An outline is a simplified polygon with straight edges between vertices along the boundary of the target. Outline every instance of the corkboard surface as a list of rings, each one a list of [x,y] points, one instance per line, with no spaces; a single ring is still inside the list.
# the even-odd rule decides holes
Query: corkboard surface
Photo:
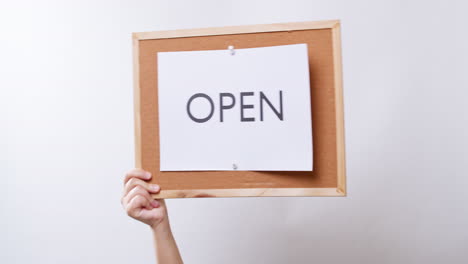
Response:
[[[137,134],[140,138],[140,145],[136,151],[140,150],[141,166],[153,174],[152,182],[160,185],[163,190],[226,189],[271,188],[338,188],[338,163],[336,117],[336,107],[333,42],[332,28],[318,29],[253,33],[154,39],[138,40],[138,51],[139,103],[136,110],[139,115],[140,126]],[[225,49],[230,45],[239,48],[249,48],[294,44],[307,43],[309,56],[310,80],[312,115],[314,167],[312,172],[230,171],[161,172],[159,166],[158,92],[157,59],[157,52],[201,50],[214,50]]]

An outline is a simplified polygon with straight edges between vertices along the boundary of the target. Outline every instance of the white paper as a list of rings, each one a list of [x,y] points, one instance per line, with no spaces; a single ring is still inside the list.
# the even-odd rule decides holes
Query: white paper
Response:
[[[259,171],[311,171],[313,167],[312,135],[309,73],[307,43],[283,46],[243,49],[236,49],[233,56],[229,50],[162,52],[157,53],[158,69],[159,124],[160,132],[160,171],[252,170]],[[220,93],[230,93],[235,97],[235,103],[232,108],[223,110],[223,122],[220,121]],[[255,121],[241,121],[241,92],[253,92],[252,96],[248,94],[243,96],[243,105],[253,105],[253,108],[243,108],[244,118],[254,118]],[[223,106],[228,107],[231,103],[231,97],[223,96]],[[211,118],[206,121],[198,120],[209,117],[212,108],[207,96],[212,100],[214,109]],[[260,118],[260,100],[263,104],[263,122]],[[196,94],[205,94],[205,97],[197,96],[188,104],[190,98]],[[280,90],[282,97],[282,112],[280,106]],[[272,107],[266,102],[265,97],[270,101]],[[262,101],[260,91],[264,96]]]

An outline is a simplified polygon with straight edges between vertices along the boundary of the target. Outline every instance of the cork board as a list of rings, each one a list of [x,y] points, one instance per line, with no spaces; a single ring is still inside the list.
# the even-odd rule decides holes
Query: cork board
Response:
[[[270,196],[346,196],[346,188],[342,81],[341,58],[340,23],[335,21],[324,21],[212,28],[133,33],[134,77],[135,134],[136,167],[149,171],[153,174],[152,183],[160,184],[162,191],[155,198],[211,197]],[[295,44],[308,43],[312,116],[313,150],[313,171],[296,172],[284,171],[189,171],[181,172],[174,171],[160,172],[159,154],[157,52],[225,49],[231,45],[237,48],[248,48]]]

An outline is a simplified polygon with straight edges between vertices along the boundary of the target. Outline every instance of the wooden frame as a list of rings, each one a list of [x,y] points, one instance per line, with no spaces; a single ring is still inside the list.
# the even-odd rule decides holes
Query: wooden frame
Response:
[[[210,197],[277,196],[346,196],[345,150],[344,133],[344,125],[341,56],[340,24],[338,20],[292,23],[246,26],[237,26],[214,28],[192,29],[150,32],[133,33],[134,102],[135,110],[135,153],[136,167],[148,169],[154,174],[152,182],[160,184],[162,188],[161,192],[153,197],[158,198]],[[328,177],[333,177],[331,186],[310,187],[304,188],[297,186],[293,188],[269,187],[255,188],[255,186],[246,188],[221,188],[217,187],[211,188],[200,188],[200,183],[194,188],[183,186],[182,182],[177,183],[171,182],[168,177],[164,183],[160,177],[162,173],[158,171],[159,165],[153,164],[155,160],[144,159],[144,154],[149,150],[143,149],[146,145],[142,140],[144,129],[158,129],[148,125],[143,120],[148,111],[147,106],[142,104],[142,100],[149,100],[142,96],[142,90],[149,85],[142,79],[143,75],[148,74],[147,66],[143,71],[141,67],[145,58],[140,49],[146,43],[143,41],[177,39],[181,41],[195,37],[205,37],[212,38],[230,35],[239,36],[245,34],[309,31],[312,30],[329,30],[331,34],[331,57],[330,62],[332,66],[330,70],[332,74],[333,89],[326,94],[332,94],[332,98],[328,98],[333,104],[334,115],[328,117],[328,121],[334,129],[333,135],[326,135],[333,140],[332,144],[334,154],[332,158],[333,168],[333,173],[327,173]],[[159,160],[159,153],[151,153],[155,158]],[[206,172],[190,172],[194,175]],[[267,172],[260,172],[250,177],[257,175]],[[270,177],[283,177],[284,175],[276,176],[274,175]],[[173,187],[165,189],[165,185]],[[220,174],[224,172],[213,172]],[[293,176],[291,172],[291,177],[300,177]]]

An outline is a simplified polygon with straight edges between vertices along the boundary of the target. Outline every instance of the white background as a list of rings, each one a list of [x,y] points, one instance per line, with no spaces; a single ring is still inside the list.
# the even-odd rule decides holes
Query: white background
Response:
[[[187,263],[462,263],[468,260],[468,169],[468,76],[467,5],[465,1],[266,1],[213,1],[3,1],[0,10],[0,263],[151,263],[154,259],[149,228],[125,216],[120,204],[121,181],[125,171],[133,167],[133,126],[131,32],[184,28],[316,20],[342,18],[348,185],[348,198],[258,198],[169,200],[168,205],[174,233]]]

